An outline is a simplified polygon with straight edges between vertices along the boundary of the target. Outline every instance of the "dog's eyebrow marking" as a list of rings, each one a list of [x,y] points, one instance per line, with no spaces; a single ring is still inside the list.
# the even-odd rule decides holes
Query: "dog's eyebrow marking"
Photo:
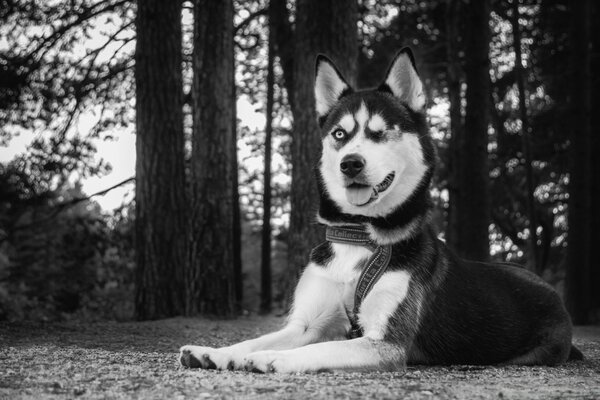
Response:
[[[370,130],[375,132],[384,131],[386,130],[387,126],[386,122],[380,114],[374,114],[370,119],[367,126]]]
[[[359,132],[364,130],[366,124],[369,118],[369,113],[366,106],[364,102],[363,103],[362,101],[361,106],[354,116],[359,126]]]
[[[354,130],[355,126],[355,121],[352,115],[350,114],[346,114],[339,120],[338,125],[341,127],[347,132],[351,132]]]

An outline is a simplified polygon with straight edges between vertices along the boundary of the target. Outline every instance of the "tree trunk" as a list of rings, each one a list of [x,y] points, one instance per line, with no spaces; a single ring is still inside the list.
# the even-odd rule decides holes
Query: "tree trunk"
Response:
[[[186,311],[188,315],[203,313],[224,316],[233,314],[235,309],[234,282],[234,241],[233,226],[234,216],[231,150],[233,137],[232,115],[235,106],[232,89],[234,75],[233,66],[233,6],[231,0],[220,1],[196,0],[194,7],[193,96],[193,123],[191,168],[192,186],[191,222],[193,238],[190,255],[191,263],[187,276]]]
[[[461,0],[448,0],[446,6],[446,39],[448,95],[450,106],[449,112],[450,116],[450,135],[448,154],[448,179],[447,188],[449,196],[447,214],[446,241],[452,249],[458,248],[457,240],[459,236],[460,225],[457,219],[457,205],[460,188],[458,184],[459,180],[460,152],[461,140],[464,134],[461,107],[462,98],[461,93],[461,68],[459,56],[459,23]]]
[[[458,231],[457,251],[462,257],[484,261],[489,259],[489,231],[490,215],[489,175],[487,157],[489,111],[488,107],[490,86],[489,67],[489,54],[490,31],[489,26],[490,0],[471,0],[466,7],[467,27],[465,47],[465,70],[467,87],[466,96],[465,134],[459,150],[461,164],[457,167],[461,176],[458,184],[460,188],[456,210],[458,215],[456,220],[460,227]]]
[[[600,285],[600,267],[599,263],[591,264],[594,258],[591,252],[600,245],[600,211],[600,207],[594,206],[590,206],[591,217],[590,220],[591,242],[590,251],[590,267],[592,268],[589,283],[589,288],[591,295],[591,306],[596,312],[596,319],[589,322],[598,323],[600,316],[600,290],[597,290]],[[592,36],[592,48],[596,50],[591,54],[591,71],[598,71],[600,68],[600,50],[600,24],[594,24]],[[592,174],[591,195],[591,199],[596,199],[600,198],[600,164],[597,160],[591,159]],[[600,154],[600,119],[594,118],[592,122],[591,146],[590,157]],[[597,2],[593,2],[593,6],[592,20],[597,21],[600,16],[600,4]],[[598,93],[600,90],[600,79],[597,75],[592,78],[592,93]],[[596,110],[600,109],[600,96],[592,96],[593,108],[591,109]]]
[[[233,213],[233,264],[234,294],[236,305],[236,312],[241,310],[243,299],[243,268],[241,257],[241,237],[242,233],[241,226],[241,214],[239,198],[239,178],[237,149],[237,108],[236,106],[237,92],[235,81],[233,81],[232,86],[233,110],[231,118],[232,128],[232,139],[230,145],[231,168]],[[232,56],[232,68],[235,72],[235,61]]]
[[[591,108],[590,29],[590,19],[591,5],[590,0],[572,0],[571,5],[572,18],[571,45],[571,54],[570,105],[572,118],[570,122],[572,129],[571,134],[568,216],[569,223],[566,288],[568,309],[575,324],[586,324],[589,319],[591,292],[590,294],[591,252],[591,232],[589,220],[591,213]]]
[[[135,228],[136,268],[135,314],[137,319],[147,320],[174,316],[183,313],[182,278],[187,259],[186,200],[185,186],[182,76],[181,31],[181,2],[167,2],[156,0],[139,2],[136,22],[137,40],[135,57],[136,65],[136,215]]]
[[[289,11],[286,6],[287,0],[269,0],[269,29],[273,29],[273,47],[275,55],[279,57],[281,66],[283,71],[283,78],[289,105],[293,110],[294,90],[294,81],[293,77],[294,71],[294,46],[289,44],[294,42],[294,34],[289,19]]]
[[[294,127],[291,147],[292,167],[291,208],[289,236],[288,274],[288,289],[292,286],[307,262],[311,248],[324,239],[323,230],[315,223],[315,214],[318,208],[318,197],[314,171],[320,156],[320,132],[316,117],[313,88],[316,56],[319,52],[326,54],[340,67],[341,71],[351,84],[355,82],[358,52],[357,29],[357,18],[358,6],[356,1],[342,2],[331,0],[298,0],[296,4],[296,19],[294,69],[294,88],[293,107]]]
[[[530,142],[529,120],[527,115],[525,85],[525,80],[522,61],[521,38],[521,31],[519,23],[519,0],[513,0],[511,24],[513,31],[513,45],[515,53],[515,76],[519,94],[519,107],[521,123],[524,163],[526,175],[527,196],[527,211],[529,223],[529,239],[530,269],[536,273],[541,274],[539,259],[537,227],[534,193],[535,189]]]
[[[267,313],[271,311],[272,303],[272,285],[271,262],[271,171],[272,149],[272,128],[274,93],[274,33],[271,25],[269,26],[267,76],[267,92],[265,142],[264,147],[264,174],[263,205],[262,232],[261,278],[260,313]],[[273,15],[269,12],[269,24],[271,23]]]

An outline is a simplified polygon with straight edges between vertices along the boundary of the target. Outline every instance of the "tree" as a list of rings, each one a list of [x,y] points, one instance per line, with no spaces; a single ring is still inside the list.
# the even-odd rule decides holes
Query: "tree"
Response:
[[[452,249],[458,248],[457,240],[461,228],[458,219],[457,207],[459,191],[457,187],[460,177],[459,171],[460,161],[460,146],[464,134],[463,129],[461,85],[462,69],[459,54],[461,0],[447,0],[445,17],[446,29],[447,73],[450,127],[450,133],[448,157],[448,181],[447,185],[449,196],[447,218],[446,241]]]
[[[233,242],[234,215],[231,153],[233,134],[232,114],[235,106],[235,100],[232,95],[233,77],[233,5],[231,0],[221,1],[197,0],[194,5],[193,98],[193,121],[191,175],[192,186],[191,221],[193,238],[190,256],[191,262],[186,278],[186,314],[190,315],[199,313],[219,315],[230,315],[234,313],[235,301],[233,282],[234,251]]]
[[[511,22],[513,33],[513,45],[515,53],[515,77],[518,89],[519,108],[521,124],[521,131],[523,147],[523,154],[526,174],[527,206],[527,211],[529,222],[530,262],[530,269],[537,273],[543,273],[540,269],[538,251],[538,241],[535,202],[534,194],[535,189],[530,140],[529,118],[527,112],[525,85],[525,78],[523,69],[521,42],[521,30],[519,20],[519,0],[513,0]]]
[[[588,283],[590,292],[592,297],[591,302],[592,309],[600,310],[600,291],[596,290],[600,282],[600,267],[596,264],[590,264],[591,269],[590,278]],[[600,207],[596,207],[592,205],[590,210],[592,215],[589,220],[591,233],[591,241],[590,252],[595,251],[595,246],[600,243],[600,230],[596,228],[600,225]],[[600,163],[596,162],[592,162],[592,176],[591,191],[590,195],[592,199],[600,198]],[[600,121],[596,118],[592,118],[592,146],[590,152],[590,158],[600,153]],[[592,49],[600,49],[600,24],[594,24],[592,28]],[[591,71],[597,71],[600,67],[600,52],[594,51],[591,55]],[[592,20],[597,21],[600,14],[600,7],[598,2],[593,2],[592,7],[593,9]],[[597,75],[592,78],[592,93],[597,93],[600,88],[600,80]],[[592,110],[600,109],[600,99],[596,96],[592,96]],[[595,259],[590,254],[590,262]]]
[[[490,30],[489,26],[490,6],[489,0],[471,0],[465,8],[467,21],[467,31],[465,37],[465,71],[467,88],[466,97],[465,133],[459,147],[458,167],[460,179],[457,184],[458,190],[456,209],[457,215],[456,222],[459,226],[456,245],[458,254],[466,258],[481,260],[489,260],[489,239],[488,232],[490,220],[489,176],[487,147],[488,143],[490,65],[489,60]]]
[[[274,41],[275,33],[272,25],[274,17],[273,12],[274,8],[269,5],[269,28],[267,74],[266,119],[264,153],[263,210],[262,226],[261,265],[261,291],[260,312],[267,313],[271,311],[272,301],[271,243],[271,200],[272,196],[271,189],[271,175],[273,119],[274,89]]]
[[[236,309],[240,308],[243,301],[243,281],[241,251],[242,247],[241,240],[242,233],[239,188],[238,158],[237,153],[237,113],[235,101],[234,102],[234,109],[231,116],[232,122],[232,139],[230,145],[231,179],[233,184],[232,193],[233,215],[233,267],[234,295],[236,303]],[[234,81],[232,81],[232,98],[237,99],[237,89]],[[236,61],[232,59],[233,65]],[[231,67],[235,70],[235,66]]]
[[[590,282],[592,257],[591,226],[588,219],[591,214],[591,183],[592,179],[591,158],[591,57],[590,51],[591,39],[591,2],[587,0],[570,1],[571,9],[571,77],[570,82],[571,88],[569,100],[572,119],[571,123],[569,193],[569,231],[568,236],[566,292],[567,296],[567,303],[573,322],[577,324],[584,324],[589,321],[591,304],[591,287]]]
[[[294,39],[294,33],[291,25],[289,21],[289,13],[286,0],[269,0],[269,35],[273,30],[273,47],[275,55],[278,56],[283,70],[283,78],[289,104],[293,109],[294,97],[294,46],[289,45]]]
[[[342,2],[331,0],[298,0],[296,6],[296,15],[294,69],[293,79],[294,85],[292,108],[294,123],[291,151],[292,161],[292,181],[290,226],[288,239],[289,247],[289,264],[290,282],[294,281],[307,261],[310,249],[323,239],[322,232],[315,220],[315,214],[318,204],[317,189],[313,171],[319,159],[320,149],[320,133],[316,118],[313,89],[314,73],[314,61],[318,53],[325,53],[338,65],[351,84],[355,83],[357,68],[358,45],[357,40],[357,27],[358,7],[356,1]]]
[[[187,207],[185,188],[183,114],[181,35],[181,3],[150,0],[139,2],[136,22],[137,40],[135,57],[136,65],[136,122],[137,126],[136,163],[136,219],[135,238],[137,267],[135,304],[137,319],[150,319],[174,316],[182,312],[182,292],[183,272],[187,259],[186,223]]]

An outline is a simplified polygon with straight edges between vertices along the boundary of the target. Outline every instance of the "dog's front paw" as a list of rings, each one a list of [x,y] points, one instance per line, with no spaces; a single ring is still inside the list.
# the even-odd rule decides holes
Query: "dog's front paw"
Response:
[[[260,351],[249,354],[244,360],[245,368],[247,371],[263,373],[273,373],[271,372],[286,373],[300,372],[303,370],[293,363],[291,358],[283,351]]]
[[[180,348],[180,357],[179,359],[182,366],[189,368],[194,368],[227,370],[242,369],[244,366],[240,360],[236,363],[235,357],[231,353],[218,349],[207,347],[187,345]]]

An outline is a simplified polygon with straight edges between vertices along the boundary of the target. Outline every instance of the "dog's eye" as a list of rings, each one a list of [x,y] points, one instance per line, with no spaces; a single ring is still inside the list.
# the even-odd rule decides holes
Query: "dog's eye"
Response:
[[[347,133],[343,130],[342,129],[338,129],[332,132],[332,136],[337,140],[342,140],[346,137]]]

